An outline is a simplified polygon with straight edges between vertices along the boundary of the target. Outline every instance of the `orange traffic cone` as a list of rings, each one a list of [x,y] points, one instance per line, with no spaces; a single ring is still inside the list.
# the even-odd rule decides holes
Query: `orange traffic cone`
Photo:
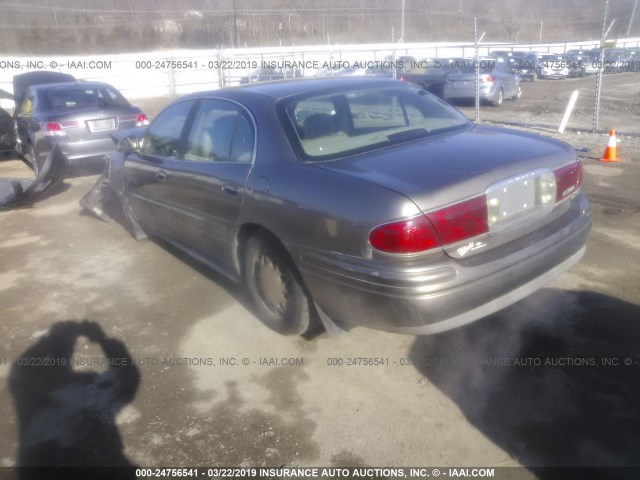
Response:
[[[617,140],[615,130],[611,129],[609,133],[609,137],[608,144],[606,148],[603,156],[599,161],[606,162],[619,162],[617,151]]]

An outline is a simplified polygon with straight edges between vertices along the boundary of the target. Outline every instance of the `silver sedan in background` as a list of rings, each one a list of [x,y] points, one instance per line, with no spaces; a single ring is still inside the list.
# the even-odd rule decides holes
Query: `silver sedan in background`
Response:
[[[444,88],[444,99],[448,101],[469,100],[475,100],[476,70],[479,70],[479,91],[480,99],[499,107],[505,99],[518,100],[522,94],[521,85],[521,77],[512,71],[511,66],[502,58],[485,58],[478,61],[472,60],[465,60],[452,70],[448,76]]]
[[[145,126],[149,123],[146,114],[140,109],[130,104],[117,89],[107,83],[99,82],[78,81],[69,75],[52,72],[30,72],[14,77],[15,109],[13,115],[16,127],[16,150],[30,163],[37,175],[49,154],[57,144],[63,155],[72,163],[94,159],[101,161],[113,146],[111,135],[115,132],[138,126]]]
[[[320,321],[329,328],[359,326],[410,334],[437,333],[482,318],[527,296],[566,270],[581,258],[591,225],[589,205],[581,190],[582,166],[570,145],[537,135],[473,124],[445,102],[414,85],[378,77],[342,78],[271,82],[188,95],[169,105],[149,127],[119,133],[118,149],[109,156],[110,167],[82,203],[103,218],[110,197],[115,202],[123,201],[125,214],[140,237],[152,232],[235,281],[244,282],[258,317],[276,331],[302,334]]]
[[[567,79],[570,75],[570,62],[562,59],[562,57],[555,55],[547,54],[540,57],[538,77],[542,78],[551,79]]]

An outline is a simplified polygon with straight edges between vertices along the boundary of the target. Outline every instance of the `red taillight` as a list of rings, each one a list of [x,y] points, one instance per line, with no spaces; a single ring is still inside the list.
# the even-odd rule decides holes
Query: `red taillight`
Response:
[[[477,236],[488,232],[486,196],[482,195],[441,209],[427,214],[400,221],[378,226],[369,234],[369,241],[374,248],[389,253],[417,253]]]
[[[139,127],[145,126],[149,125],[149,121],[147,115],[144,113],[139,113],[137,116],[136,122],[136,126]]]
[[[487,203],[485,194],[441,209],[427,214],[428,219],[430,220],[438,234],[441,241],[444,245],[457,242],[469,238],[488,232],[487,211]]]
[[[479,81],[480,79],[480,83],[491,83],[495,81],[495,77],[494,77],[491,75],[481,75]]]
[[[582,163],[578,160],[576,163],[556,170],[554,172],[556,179],[557,190],[556,191],[556,203],[571,195],[575,192],[579,190],[582,183],[582,178],[583,174],[582,169]]]
[[[372,230],[369,236],[369,241],[372,246],[378,250],[389,253],[404,254],[415,253],[424,251],[441,246],[438,237],[429,220],[423,215],[419,215],[405,220],[381,225]]]
[[[399,79],[401,81],[406,83],[407,81],[405,77],[404,76],[400,76]]]
[[[63,136],[65,135],[63,127],[60,123],[54,122],[40,122],[40,129],[45,136]]]

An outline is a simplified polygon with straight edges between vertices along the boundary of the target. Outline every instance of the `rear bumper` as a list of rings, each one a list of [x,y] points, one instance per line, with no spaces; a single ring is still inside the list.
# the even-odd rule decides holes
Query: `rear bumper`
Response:
[[[569,77],[569,73],[568,72],[564,73],[556,72],[546,72],[542,71],[539,73],[539,77],[543,78],[554,79],[564,79]]]
[[[38,155],[40,160],[44,160],[49,152],[52,150],[55,144],[59,145],[62,152],[71,164],[78,163],[95,163],[104,162],[104,158],[106,154],[114,150],[115,146],[113,140],[109,137],[89,141],[75,142],[70,142],[66,139],[51,139],[48,137],[41,140],[38,144]]]
[[[536,78],[537,74],[536,71],[532,70],[522,70],[524,71],[519,71],[518,74],[521,77],[527,79],[531,79]]]
[[[475,84],[462,88],[452,88],[445,85],[444,90],[444,100],[470,100],[475,99]],[[489,86],[480,86],[479,93],[480,98],[484,100],[493,101],[497,98],[499,89],[496,83]]]
[[[539,231],[492,251],[459,260],[443,256],[436,261],[405,263],[394,269],[387,264],[385,270],[365,259],[339,258],[334,254],[323,255],[308,253],[299,256],[299,266],[306,283],[318,305],[334,320],[340,323],[363,326],[393,332],[411,334],[432,334],[458,327],[489,315],[514,303],[541,288],[576,263],[584,255],[586,241],[591,228],[589,206],[584,194],[579,194],[566,213]]]

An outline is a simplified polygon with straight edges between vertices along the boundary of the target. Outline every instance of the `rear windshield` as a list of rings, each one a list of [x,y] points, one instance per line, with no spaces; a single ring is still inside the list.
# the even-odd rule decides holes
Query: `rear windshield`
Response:
[[[468,128],[471,124],[464,116],[444,102],[416,87],[402,85],[382,88],[366,88],[358,90],[347,90],[326,95],[310,96],[288,100],[284,108],[286,122],[290,123],[294,145],[306,160],[318,160],[344,157],[351,154],[365,152],[399,143],[425,138],[436,134]]]
[[[107,106],[129,106],[128,102],[118,91],[111,87],[107,86],[87,86],[77,85],[72,88],[49,90],[42,91],[43,110],[48,111],[59,111],[97,107],[101,108]]]

